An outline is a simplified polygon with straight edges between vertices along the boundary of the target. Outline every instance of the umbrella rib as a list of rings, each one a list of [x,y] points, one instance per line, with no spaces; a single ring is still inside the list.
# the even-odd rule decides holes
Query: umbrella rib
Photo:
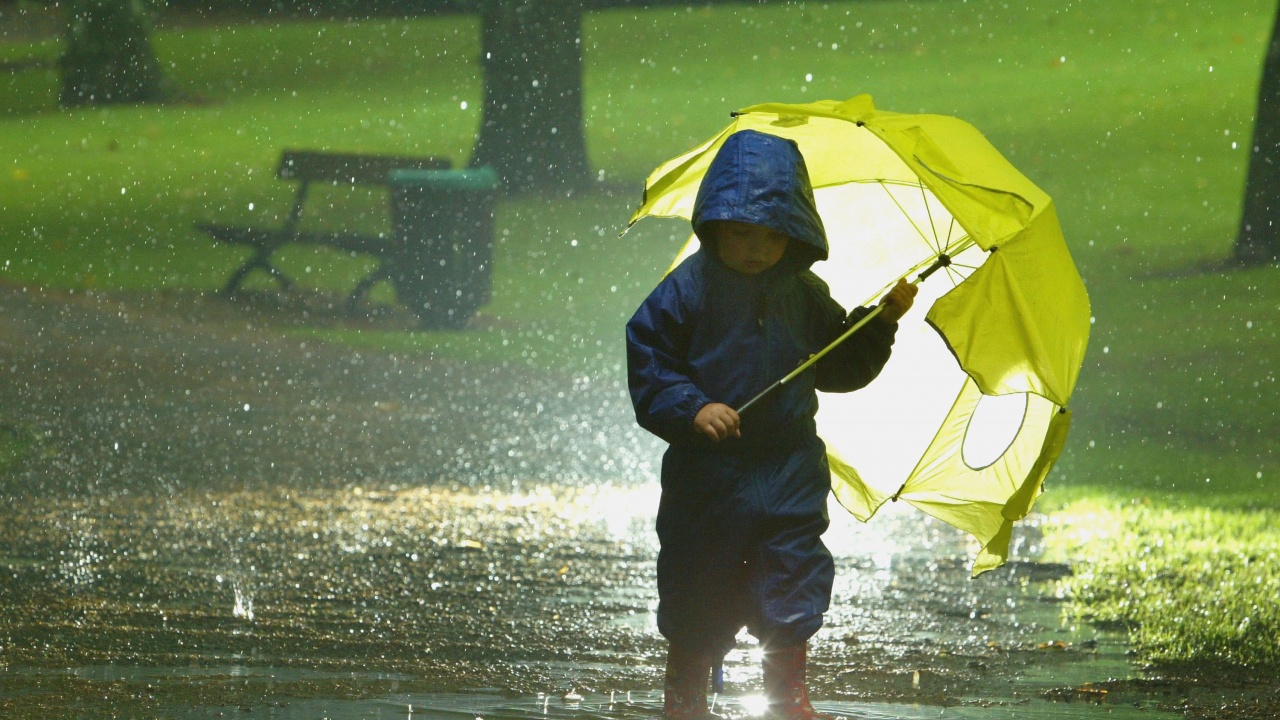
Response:
[[[935,242],[934,248],[938,253],[942,253],[946,249],[944,245],[938,244],[938,233],[932,215],[928,200],[928,195],[922,181],[919,186],[922,197],[922,201],[928,218],[931,232]]]
[[[930,249],[936,250],[930,242],[929,238],[922,231],[911,216],[892,193],[888,189],[886,183],[882,181],[878,181],[882,188],[898,208],[903,215],[917,232],[921,238]]]

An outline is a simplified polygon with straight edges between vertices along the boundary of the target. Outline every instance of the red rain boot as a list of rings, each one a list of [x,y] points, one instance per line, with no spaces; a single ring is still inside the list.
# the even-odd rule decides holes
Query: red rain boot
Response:
[[[763,682],[770,713],[775,717],[787,720],[834,720],[831,716],[816,712],[808,700],[806,684],[806,666],[807,646],[803,643],[795,646],[768,649],[763,656]]]
[[[664,685],[664,716],[669,720],[705,720],[712,717],[707,704],[707,694],[712,660],[710,656],[671,642],[668,653]]]

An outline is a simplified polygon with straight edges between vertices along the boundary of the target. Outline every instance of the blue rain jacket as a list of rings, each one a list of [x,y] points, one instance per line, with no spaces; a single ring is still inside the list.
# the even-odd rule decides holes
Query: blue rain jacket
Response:
[[[746,130],[728,138],[703,178],[692,218],[701,248],[672,271],[646,299],[627,325],[629,387],[639,424],[670,443],[662,463],[662,492],[657,527],[661,547],[658,562],[659,630],[672,641],[714,652],[726,652],[743,625],[762,641],[783,645],[801,643],[819,629],[830,598],[835,566],[820,537],[829,522],[825,506],[831,482],[823,444],[816,433],[817,390],[850,392],[872,381],[888,359],[897,325],[874,320],[820,362],[742,415],[741,436],[716,443],[693,432],[693,418],[704,405],[717,401],[736,408],[828,344],[868,311],[861,307],[848,317],[809,266],[827,257],[828,246],[801,155],[792,141]],[[711,220],[734,220],[768,226],[792,238],[779,264],[757,275],[740,274],[721,263],[704,225]]]

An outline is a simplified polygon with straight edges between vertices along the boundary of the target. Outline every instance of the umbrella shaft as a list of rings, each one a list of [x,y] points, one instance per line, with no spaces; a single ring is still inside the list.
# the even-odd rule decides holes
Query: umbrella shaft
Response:
[[[839,337],[787,375],[766,388],[736,410],[739,415],[781,386],[791,381],[817,362],[836,347],[874,318],[885,308],[882,304],[875,307],[868,313]],[[923,271],[912,284],[918,284],[927,278],[936,271],[951,264],[951,258],[945,253],[939,255],[935,262]]]
[[[836,347],[874,318],[884,309],[884,305],[878,305],[848,329],[839,337],[817,353],[812,356],[789,374],[775,382],[735,411],[740,414],[778,388],[794,379],[821,359]]]

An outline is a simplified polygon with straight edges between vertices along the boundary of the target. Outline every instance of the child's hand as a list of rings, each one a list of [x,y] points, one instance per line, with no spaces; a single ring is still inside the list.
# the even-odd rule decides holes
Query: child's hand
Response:
[[[738,413],[727,405],[712,402],[702,407],[694,418],[694,431],[706,436],[714,442],[718,442],[730,436],[741,437],[739,426],[740,421]]]
[[[914,298],[918,291],[918,287],[904,279],[900,279],[878,303],[884,307],[878,317],[888,322],[896,323],[913,306]]]

